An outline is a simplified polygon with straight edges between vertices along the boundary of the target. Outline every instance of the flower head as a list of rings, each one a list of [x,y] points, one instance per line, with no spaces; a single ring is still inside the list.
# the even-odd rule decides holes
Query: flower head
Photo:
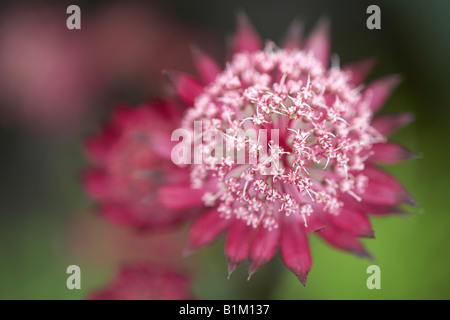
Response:
[[[92,160],[94,166],[86,172],[83,179],[85,187],[90,196],[99,204],[99,213],[109,220],[122,225],[128,225],[144,229],[170,226],[180,221],[191,217],[195,210],[174,210],[163,205],[159,199],[159,193],[164,189],[176,185],[171,191],[183,194],[183,188],[189,188],[189,173],[173,164],[170,160],[172,144],[170,140],[171,132],[177,127],[179,120],[175,106],[167,101],[144,104],[138,108],[120,107],[116,109],[111,121],[100,134],[86,140],[85,145],[86,152]],[[194,206],[195,200],[185,199],[184,205]]]
[[[89,297],[90,300],[185,300],[192,299],[190,291],[190,282],[188,278],[171,270],[165,269],[147,264],[139,264],[135,265],[129,265],[122,267],[110,284],[106,287],[93,293]]]
[[[232,58],[223,71],[213,60],[197,50],[193,53],[203,83],[185,75],[178,75],[174,81],[179,97],[192,106],[185,114],[182,125],[194,135],[195,123],[201,123],[203,138],[193,146],[203,161],[191,165],[191,190],[205,190],[203,201],[211,209],[192,225],[187,252],[209,243],[222,232],[227,231],[225,251],[230,275],[238,264],[249,258],[249,276],[274,256],[278,247],[286,264],[304,284],[312,263],[307,234],[314,231],[334,247],[350,251],[361,256],[369,256],[357,237],[374,237],[367,214],[384,214],[398,211],[397,206],[402,202],[414,204],[413,199],[395,179],[375,166],[375,162],[391,163],[408,158],[413,154],[400,146],[386,141],[386,136],[396,127],[410,121],[410,115],[383,116],[374,120],[374,114],[382,105],[398,82],[398,76],[390,76],[374,82],[365,87],[359,85],[372,66],[370,60],[341,68],[336,62],[328,68],[329,53],[328,24],[322,21],[304,45],[300,46],[298,25],[294,25],[282,49],[270,41],[263,47],[260,39],[244,15],[240,15]]]

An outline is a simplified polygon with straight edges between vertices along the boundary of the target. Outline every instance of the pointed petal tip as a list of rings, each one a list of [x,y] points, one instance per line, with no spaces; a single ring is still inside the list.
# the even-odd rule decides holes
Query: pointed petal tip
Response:
[[[199,60],[203,58],[209,58],[208,54],[197,44],[193,43],[195,44],[191,44],[190,47],[191,54],[195,61]]]
[[[365,258],[371,261],[373,261],[375,260],[373,256],[363,247],[359,248],[351,248],[345,249],[349,252],[360,258]]]
[[[370,109],[374,112],[378,111],[379,108],[388,100],[391,95],[393,91],[402,81],[402,77],[398,74],[391,75],[385,76],[374,81],[369,84],[363,92],[365,97],[370,97]]]
[[[255,262],[250,260],[248,270],[248,279],[246,280],[249,280],[258,269],[259,269],[260,265],[257,265],[259,264]]]
[[[402,202],[418,209],[419,205],[412,195],[406,192],[405,193],[402,197]]]
[[[172,83],[175,87],[176,86],[183,80],[189,80],[198,81],[189,75],[185,74],[182,72],[171,70],[163,69],[162,72],[163,76],[165,76],[168,81]]]
[[[410,124],[415,118],[414,113],[410,112],[402,112],[400,113],[393,113],[389,114],[389,113],[381,115],[376,117],[372,122],[373,127],[378,130],[382,135],[388,136],[395,131],[406,125]]]
[[[196,57],[200,57],[204,55],[203,51],[198,45],[194,43],[195,44],[191,44],[190,47],[191,54],[194,58],[194,61]]]
[[[297,18],[295,18],[291,23],[289,26],[283,41],[282,47],[285,49],[298,49],[301,47],[302,41],[303,32],[304,24]]]
[[[404,125],[405,125],[410,123],[414,121],[415,119],[415,114],[412,112],[404,112],[402,113],[401,113],[403,120],[402,118]]]
[[[401,192],[398,194],[397,199],[398,202],[397,205],[402,204],[406,204],[411,206],[415,208],[419,208],[419,205],[413,196],[404,188],[402,188]]]
[[[321,16],[318,21],[314,27],[310,35],[310,39],[315,36],[324,36],[327,41],[327,44],[330,45],[330,34],[331,20],[326,16]]]
[[[245,22],[246,19],[248,22],[248,17],[244,9],[242,8],[237,8],[235,12],[236,20],[236,21],[240,22],[242,18]]]
[[[296,34],[301,35],[301,32],[303,28],[304,24],[298,17],[295,17],[291,22],[288,28],[288,34],[290,30]]]
[[[193,103],[198,95],[200,95],[203,90],[204,86],[200,81],[193,77],[189,75],[179,72],[163,70],[163,74],[174,87],[179,98],[180,98],[185,102],[189,104]]]
[[[233,262],[228,261],[228,279],[230,279],[231,275],[235,270],[237,266],[237,264]]]
[[[399,144],[391,142],[383,143],[374,144],[372,150],[373,154],[369,157],[369,161],[376,163],[387,164],[394,164],[414,159],[419,157],[420,153],[411,150]]]
[[[410,150],[408,150],[409,152],[408,156],[409,156],[408,160],[411,159],[420,159],[424,157],[424,153]]]
[[[236,17],[236,22],[238,26],[238,28],[241,27],[245,27],[245,28],[249,27],[253,29],[253,27],[248,16],[246,12],[243,8],[238,8],[236,11],[235,15]]]
[[[393,75],[388,75],[381,78],[378,80],[381,82],[391,91],[392,91],[403,81],[403,77],[399,74],[391,74]]]
[[[374,57],[370,57],[363,60],[357,61],[353,63],[351,63],[342,67],[343,71],[345,71],[349,73],[350,77],[350,83],[356,86],[363,82],[366,77],[370,72],[373,68],[376,62],[376,60]]]
[[[395,210],[391,213],[396,214],[407,217],[408,216],[410,216],[410,213],[406,211],[399,208]]]
[[[319,19],[314,29],[317,30],[322,30],[328,32],[330,28],[331,24],[331,21],[329,17],[325,15],[322,15]]]
[[[196,68],[199,75],[206,84],[212,82],[221,71],[221,69],[217,62],[206,53],[197,45],[191,45],[191,54]]]
[[[392,85],[395,86],[399,84],[403,81],[403,76],[402,78],[401,74],[394,74],[386,76],[386,81]]]
[[[289,26],[291,28],[297,29],[297,30],[302,27],[304,26],[303,20],[298,17],[295,17],[291,22]]]
[[[373,230],[372,229],[368,229],[370,230],[367,230],[367,232],[363,233],[361,236],[365,238],[375,239],[375,235]]]
[[[378,60],[374,57],[371,57],[364,59],[356,63],[361,67],[359,68],[371,70],[375,65],[377,61]]]
[[[248,280],[250,279],[253,274],[254,274],[256,270],[254,266],[251,264],[250,263],[248,270]]]
[[[405,147],[401,146],[400,145],[399,152],[399,161],[405,161],[412,160],[418,158],[420,158],[423,154],[419,152],[413,151]]]
[[[263,45],[260,37],[256,30],[253,26],[244,10],[238,10],[236,14],[236,30],[235,35],[233,41],[233,48],[234,52],[243,52],[245,51],[252,52],[263,49]]]
[[[361,258],[365,258],[371,261],[375,261],[375,260],[372,254],[365,249],[364,248],[359,252],[359,255]]]
[[[184,257],[188,257],[188,256],[192,255],[195,250],[190,247],[186,246],[183,250],[182,252],[182,256]]]
[[[409,160],[421,158],[423,157],[423,153],[410,150],[407,150],[406,153],[405,160]]]
[[[161,72],[164,77],[173,85],[175,86],[178,80],[180,75],[176,72],[174,71],[170,71],[166,69],[162,69]]]
[[[328,66],[330,57],[330,49],[331,45],[330,34],[330,21],[328,18],[322,17],[317,23],[310,34],[306,42],[305,50],[313,53],[313,54],[324,66]]]
[[[300,282],[301,282],[304,287],[306,287],[307,279],[307,273],[300,273],[296,275],[298,276],[297,277]]]

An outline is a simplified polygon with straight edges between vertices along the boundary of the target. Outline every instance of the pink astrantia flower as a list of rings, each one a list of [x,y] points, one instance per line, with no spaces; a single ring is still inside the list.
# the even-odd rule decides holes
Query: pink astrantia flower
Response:
[[[85,145],[86,154],[92,159],[93,165],[83,176],[83,183],[89,195],[98,203],[100,215],[115,223],[145,229],[171,226],[182,220],[192,217],[195,211],[190,208],[183,210],[176,210],[168,208],[159,201],[157,195],[161,188],[176,185],[179,191],[189,187],[189,173],[173,164],[170,160],[171,151],[173,144],[170,140],[171,133],[179,123],[180,117],[174,105],[166,101],[145,104],[137,108],[120,107],[116,109],[109,124],[103,128],[101,133],[86,140]],[[202,202],[196,198],[186,199],[185,206],[190,207]]]
[[[262,265],[272,259],[278,249],[287,267],[305,284],[312,262],[307,235],[314,231],[332,246],[362,256],[370,257],[358,237],[374,237],[368,214],[380,215],[399,212],[398,205],[405,203],[414,205],[414,201],[397,180],[377,167],[376,163],[394,163],[409,158],[414,154],[401,146],[387,141],[386,136],[398,127],[411,121],[411,115],[404,114],[374,117],[374,113],[382,106],[399,81],[399,76],[389,76],[375,81],[366,86],[359,85],[371,68],[372,62],[368,60],[340,68],[337,62],[328,68],[330,46],[328,24],[323,20],[304,43],[299,38],[299,24],[294,24],[281,48],[268,41],[264,47],[259,37],[243,14],[238,19],[238,29],[233,44],[234,51],[224,70],[212,59],[197,49],[193,53],[202,82],[184,74],[177,74],[172,77],[178,96],[191,107],[185,115],[181,125],[195,136],[194,125],[196,121],[201,122],[203,137],[212,136],[234,143],[231,151],[245,150],[245,156],[223,156],[211,151],[222,150],[217,139],[200,139],[194,151],[202,156],[202,164],[191,164],[191,189],[183,194],[193,200],[203,190],[202,200],[210,209],[192,225],[186,249],[188,253],[211,242],[223,232],[227,232],[225,250],[230,275],[240,262],[249,258],[249,277]],[[181,208],[185,206],[184,199],[176,196],[177,189],[173,187],[173,196],[169,187],[160,194],[161,201],[171,207]],[[265,141],[239,133],[266,128],[271,133]]]
[[[190,290],[191,285],[189,279],[185,276],[173,271],[147,264],[140,264],[136,265],[123,266],[110,284],[104,288],[93,293],[89,297],[90,300],[188,300],[193,299]]]

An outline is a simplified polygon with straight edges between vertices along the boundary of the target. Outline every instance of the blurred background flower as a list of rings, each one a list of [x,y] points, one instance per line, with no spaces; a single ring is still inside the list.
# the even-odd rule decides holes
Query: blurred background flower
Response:
[[[446,89],[450,80],[450,23],[447,17],[450,3],[437,0],[424,2],[419,0],[377,1],[381,9],[382,30],[368,30],[366,9],[373,2],[364,0],[277,1],[263,0],[258,2],[193,0],[189,1],[154,1],[150,4],[98,1],[79,1],[82,13],[82,30],[66,30],[66,6],[52,1],[29,1],[26,5],[11,1],[0,1],[0,143],[2,147],[0,180],[0,298],[81,299],[110,282],[122,263],[136,261],[148,254],[144,260],[159,262],[158,249],[145,250],[147,241],[152,242],[157,249],[164,240],[158,240],[158,235],[145,235],[149,239],[141,241],[142,235],[106,223],[91,212],[93,206],[81,188],[81,171],[87,164],[81,152],[83,136],[97,131],[113,106],[120,102],[137,105],[165,91],[166,85],[160,72],[164,68],[192,72],[189,43],[196,43],[211,55],[223,62],[221,40],[234,31],[235,11],[244,9],[263,38],[280,42],[280,36],[294,18],[304,20],[307,34],[320,16],[327,15],[331,22],[332,52],[338,53],[341,65],[366,57],[375,57],[377,64],[368,81],[390,73],[400,73],[404,79],[382,112],[413,112],[417,120],[392,136],[393,140],[422,153],[422,158],[388,168],[408,189],[421,206],[407,218],[397,216],[377,219],[373,223],[377,239],[363,242],[378,260],[372,262],[331,250],[321,242],[311,241],[314,265],[305,288],[299,284],[295,276],[283,268],[279,258],[264,266],[247,282],[246,268],[239,268],[228,281],[222,239],[192,257],[182,259],[194,278],[193,291],[195,295],[209,299],[274,299],[357,298],[450,299],[448,232],[450,220],[447,202],[450,170],[444,165],[450,154],[447,144],[450,125],[450,91]],[[66,289],[66,267],[72,264],[80,265],[82,272],[82,290]],[[382,290],[368,290],[366,268],[374,263],[381,267]],[[186,225],[174,234],[174,256],[181,252],[186,233]],[[178,259],[168,258],[175,267],[179,265]]]
[[[100,85],[98,73],[95,69],[92,52],[84,36],[80,33],[68,32],[61,27],[65,22],[65,17],[59,11],[52,7],[18,5],[2,9],[0,20],[0,87],[2,122],[9,121],[38,133],[44,131],[50,133],[56,133],[65,132],[81,125],[84,115],[98,103]]]
[[[96,54],[95,61],[104,77],[106,83],[114,91],[118,90],[135,100],[140,97],[157,96],[167,87],[162,74],[162,69],[172,69],[193,70],[190,53],[190,47],[194,44],[201,45],[214,52],[220,52],[220,41],[214,37],[211,29],[192,23],[183,23],[172,13],[170,8],[160,3],[129,1],[117,1],[113,2],[104,2],[95,9],[92,13],[90,29],[91,37],[90,47]]]
[[[101,3],[82,11],[82,31],[71,31],[66,28],[66,7],[42,2],[23,2],[7,6],[1,11],[0,34],[0,99],[3,116],[1,120],[4,124],[17,125],[42,135],[46,134],[59,137],[79,132],[89,119],[98,116],[110,100],[121,99],[140,101],[162,94],[167,86],[161,69],[170,68],[193,70],[190,58],[190,47],[194,42],[214,51],[214,38],[208,29],[189,24],[183,24],[174,17],[170,10],[161,5],[130,1]]]
[[[173,209],[166,206],[160,198],[161,190],[177,184],[189,190],[189,171],[178,167],[171,161],[172,147],[176,144],[170,140],[172,132],[178,128],[184,109],[178,108],[172,103],[168,101],[157,101],[144,104],[134,109],[124,106],[119,106],[114,110],[111,122],[103,128],[102,132],[86,140],[84,144],[87,155],[93,161],[93,166],[85,171],[83,178],[83,184],[87,192],[98,204],[98,213],[106,219],[117,224],[144,230],[157,230],[167,228],[189,219],[200,210],[202,204],[201,199],[197,201],[197,209]],[[192,197],[188,201],[192,203]]]
[[[172,270],[158,266],[146,264],[137,264],[131,265],[123,266],[108,286],[93,293],[88,298],[92,300],[191,300],[193,297],[190,292],[190,280],[186,277]]]

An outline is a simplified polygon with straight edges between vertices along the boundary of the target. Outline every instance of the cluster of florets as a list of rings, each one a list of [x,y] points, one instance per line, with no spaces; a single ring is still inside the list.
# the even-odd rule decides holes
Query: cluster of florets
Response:
[[[208,193],[204,196],[205,204],[210,206],[218,204],[222,216],[242,219],[256,228],[261,224],[270,228],[277,227],[276,214],[301,214],[306,225],[313,205],[319,205],[328,213],[338,215],[343,204],[339,199],[340,193],[347,193],[359,201],[359,194],[364,192],[366,177],[358,173],[364,169],[364,162],[369,157],[372,144],[384,141],[384,137],[371,126],[372,112],[369,107],[369,101],[363,101],[358,90],[348,84],[348,75],[336,66],[327,70],[312,54],[303,51],[278,49],[270,42],[263,51],[237,53],[221,74],[206,87],[184,119],[185,127],[192,129],[193,122],[202,121],[203,136],[218,136],[223,139],[204,139],[196,151],[202,154],[203,163],[195,165],[190,176],[194,187],[198,188],[208,180],[217,179],[219,188],[216,194]],[[225,155],[222,151],[224,141],[226,142]]]

